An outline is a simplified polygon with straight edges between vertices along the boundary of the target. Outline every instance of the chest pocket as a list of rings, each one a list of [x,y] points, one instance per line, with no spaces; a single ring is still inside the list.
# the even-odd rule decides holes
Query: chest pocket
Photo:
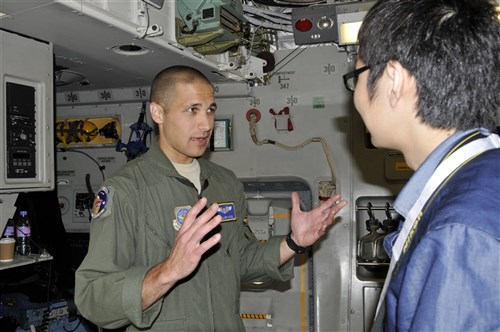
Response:
[[[161,220],[157,217],[148,212],[146,212],[142,215],[144,220],[140,220],[145,234],[149,240],[154,241],[158,245],[164,248],[172,248],[175,238],[176,232],[170,231],[168,230],[169,222],[165,219]],[[173,228],[173,227],[170,221],[170,227]]]
[[[153,265],[159,263],[168,256],[175,240],[176,232],[173,227],[172,223],[173,217],[173,212],[167,213],[168,206],[160,204],[160,199],[153,197],[159,194],[154,190],[146,190],[137,198],[138,202],[138,218],[136,226],[136,244],[135,242],[136,257],[140,258],[147,265]],[[163,195],[158,197],[165,197]]]

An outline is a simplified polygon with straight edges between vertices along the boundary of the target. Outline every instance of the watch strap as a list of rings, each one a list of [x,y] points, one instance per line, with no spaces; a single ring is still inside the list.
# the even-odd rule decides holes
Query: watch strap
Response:
[[[291,237],[291,232],[287,235],[286,240],[286,242],[289,248],[295,252],[297,254],[301,254],[306,253],[311,251],[311,247],[304,247],[297,245],[293,239]]]

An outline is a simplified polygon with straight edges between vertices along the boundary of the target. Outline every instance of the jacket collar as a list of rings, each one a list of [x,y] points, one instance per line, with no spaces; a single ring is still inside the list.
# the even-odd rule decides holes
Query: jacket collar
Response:
[[[176,170],[172,163],[161,149],[158,142],[158,138],[155,138],[152,143],[148,151],[145,155],[149,162],[151,162],[158,170],[160,172],[169,176],[175,176],[173,177],[183,178]],[[209,162],[202,157],[198,158],[198,159],[200,166],[201,173],[200,173],[202,184],[204,180],[211,178],[212,173],[211,167],[208,167]]]

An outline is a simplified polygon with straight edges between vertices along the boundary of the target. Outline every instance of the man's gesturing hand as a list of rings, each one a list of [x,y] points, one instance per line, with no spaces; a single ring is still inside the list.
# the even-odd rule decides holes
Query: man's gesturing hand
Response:
[[[207,198],[201,198],[188,212],[180,229],[176,237],[173,247],[167,260],[171,262],[172,272],[176,279],[181,279],[192,273],[198,265],[203,254],[219,242],[221,238],[221,234],[217,233],[204,240],[205,237],[216,227],[220,224],[221,217],[216,214],[219,207],[216,203],[213,204],[201,214],[197,216],[205,207],[207,202]]]
[[[202,213],[200,213],[206,206],[207,202],[207,198],[202,198],[189,210],[177,235],[173,246],[168,257],[162,262],[150,269],[147,273],[143,282],[142,295],[142,299],[143,309],[146,309],[163,296],[180,280],[188,276],[196,269],[204,253],[214,246],[220,241],[221,237],[220,233],[213,234],[206,239],[205,237],[220,224],[221,218],[217,213],[219,206],[214,203]]]

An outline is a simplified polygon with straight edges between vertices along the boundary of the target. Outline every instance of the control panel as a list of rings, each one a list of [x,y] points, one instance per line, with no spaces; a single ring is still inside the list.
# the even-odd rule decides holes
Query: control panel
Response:
[[[94,197],[94,193],[89,193],[87,187],[81,186],[59,185],[58,188],[58,195],[59,205],[63,222],[66,232],[71,233],[88,233],[90,229],[91,216],[91,212],[93,205]]]
[[[54,190],[55,168],[54,121],[53,44],[0,29],[0,106],[0,175],[0,194],[13,194],[21,192]],[[1,227],[4,220],[0,220]]]
[[[7,178],[36,178],[36,157],[35,159],[36,148],[35,95],[36,91],[34,87],[10,82],[6,83],[6,103],[7,109],[6,126],[7,148]]]

